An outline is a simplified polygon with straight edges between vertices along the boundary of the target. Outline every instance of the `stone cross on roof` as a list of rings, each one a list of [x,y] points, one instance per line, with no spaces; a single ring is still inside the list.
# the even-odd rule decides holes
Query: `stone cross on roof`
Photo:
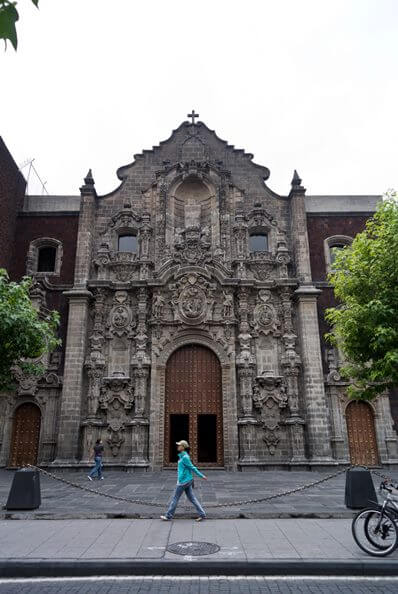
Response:
[[[187,117],[192,119],[192,124],[195,124],[195,118],[199,117],[199,114],[195,113],[195,110],[192,110],[192,113],[188,114],[187,113]]]

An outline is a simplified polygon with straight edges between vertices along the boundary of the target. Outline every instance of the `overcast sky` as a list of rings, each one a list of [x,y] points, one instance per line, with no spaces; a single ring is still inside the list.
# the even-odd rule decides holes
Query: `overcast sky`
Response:
[[[309,194],[375,194],[398,185],[398,0],[169,0],[41,0],[38,12],[29,0],[18,0],[20,19],[18,26],[19,48],[0,52],[0,132],[18,164],[32,157],[51,194],[76,194],[89,167],[93,169],[98,193],[103,194],[117,187],[116,168],[133,160],[133,155],[166,139],[194,107],[201,119],[223,139],[254,154],[254,161],[270,168],[269,186],[282,195],[288,192],[293,169],[297,169]],[[39,193],[37,185],[32,185],[30,193]]]

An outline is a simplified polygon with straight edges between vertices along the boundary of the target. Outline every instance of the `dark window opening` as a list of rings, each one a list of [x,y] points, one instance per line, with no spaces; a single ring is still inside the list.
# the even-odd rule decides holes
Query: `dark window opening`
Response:
[[[135,235],[131,234],[123,234],[125,235],[120,235],[118,239],[118,251],[121,252],[127,252],[136,253],[137,251],[137,238]]]
[[[43,247],[39,249],[38,257],[38,261],[37,272],[55,272],[56,255],[56,251],[57,251],[55,247]]]
[[[268,251],[268,238],[267,234],[252,234],[254,235],[250,235],[249,239],[250,249],[251,252],[259,252]]]
[[[330,258],[331,264],[333,267],[334,261],[335,263],[336,256],[338,252],[346,247],[345,244],[336,244],[330,247]]]
[[[178,441],[185,440],[189,442],[189,414],[170,414],[170,444],[169,459],[172,464],[178,461],[178,456],[176,442]]]
[[[217,463],[217,415],[213,414],[200,414],[198,417],[198,463]]]

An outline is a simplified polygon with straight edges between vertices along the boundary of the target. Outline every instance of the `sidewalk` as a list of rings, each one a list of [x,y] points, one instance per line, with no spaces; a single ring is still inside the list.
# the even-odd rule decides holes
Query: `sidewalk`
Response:
[[[185,519],[168,522],[154,520],[112,520],[0,521],[0,577],[54,575],[86,575],[201,574],[266,574],[391,575],[398,575],[398,552],[384,560],[374,559],[361,551],[353,541],[349,520],[296,519],[252,520],[210,520],[200,523]],[[166,550],[172,543],[193,541],[209,542],[219,545],[220,551],[206,556],[177,555]]]
[[[301,517],[320,518],[350,518],[354,514],[344,506],[345,474],[310,489],[264,503],[231,507],[230,503],[247,499],[254,499],[281,492],[312,482],[329,474],[329,472],[281,471],[262,471],[242,473],[211,470],[207,472],[209,481],[195,480],[195,491],[205,508],[209,505],[223,503],[225,507],[207,509],[208,517],[213,519],[224,518],[293,518]],[[105,467],[105,480],[92,482],[87,481],[87,471],[59,473],[62,477],[86,487],[114,495],[130,498],[159,503],[159,506],[138,505],[117,501],[83,491],[53,480],[41,475],[42,506],[33,512],[10,512],[0,509],[0,519],[15,518],[81,519],[108,518],[157,518],[166,508],[175,487],[176,470],[144,473],[107,472]],[[0,507],[5,506],[14,473],[10,471],[0,470]],[[180,515],[190,517],[191,508],[185,509],[179,506]],[[380,481],[375,481],[376,488]]]

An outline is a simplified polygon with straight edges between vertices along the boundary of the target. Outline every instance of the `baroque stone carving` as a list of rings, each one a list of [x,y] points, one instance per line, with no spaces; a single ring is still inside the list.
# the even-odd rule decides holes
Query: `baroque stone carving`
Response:
[[[261,424],[264,432],[263,439],[267,446],[271,455],[275,454],[280,437],[281,410],[287,407],[288,401],[286,393],[286,389],[281,376],[276,376],[272,371],[264,370],[261,375],[256,377],[253,387],[253,398],[254,406],[260,413]]]
[[[189,227],[186,229],[177,229],[175,239],[174,246],[175,250],[174,255],[174,260],[182,264],[200,264],[202,265],[211,261],[212,260],[210,236],[210,231],[208,227],[201,228],[197,227]]]
[[[131,337],[133,336],[133,330],[137,324],[131,308],[128,293],[125,291],[116,291],[114,297],[113,304],[109,313],[108,320],[106,325],[107,329],[107,335],[110,339],[115,336],[120,337],[124,336]]]
[[[115,372],[113,376],[104,378],[101,387],[99,401],[100,408],[105,411],[106,416],[107,428],[109,435],[107,440],[110,446],[113,456],[117,456],[121,446],[125,440],[124,434],[126,426],[130,420],[128,413],[132,409],[134,402],[134,390],[130,378],[126,377],[121,373]]]
[[[224,291],[223,293],[224,297],[223,302],[223,318],[226,319],[230,319],[234,317],[234,305],[233,296],[231,293]]]
[[[190,325],[200,324],[212,316],[212,310],[214,303],[214,298],[213,293],[216,288],[203,277],[195,273],[185,275],[170,287],[173,292],[172,299],[172,303],[174,310],[174,318]]]
[[[272,333],[273,334],[279,334],[278,327],[279,329],[280,324],[277,317],[277,312],[275,306],[271,303],[272,294],[270,290],[266,289],[262,289],[258,291],[258,300],[253,313],[253,328],[256,333],[261,333],[265,335]]]
[[[152,304],[152,314],[153,318],[160,319],[162,318],[165,304],[165,299],[161,293],[159,292],[158,292],[153,295]]]

